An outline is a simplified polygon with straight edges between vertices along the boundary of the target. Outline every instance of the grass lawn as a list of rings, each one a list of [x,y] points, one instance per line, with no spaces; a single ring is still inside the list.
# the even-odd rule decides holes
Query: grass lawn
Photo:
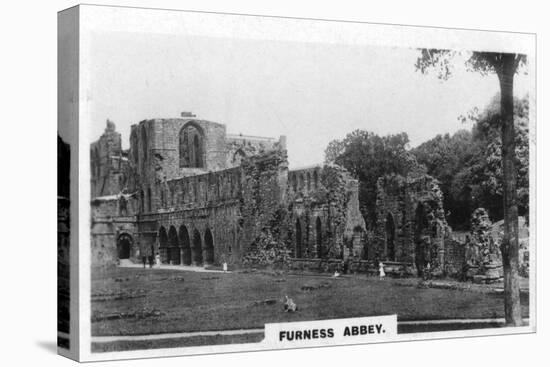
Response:
[[[265,323],[370,316],[396,313],[399,320],[445,319],[452,318],[483,318],[504,317],[503,295],[494,292],[451,289],[421,288],[415,286],[416,280],[383,279],[361,275],[339,278],[262,273],[203,273],[168,270],[129,268],[117,268],[107,272],[96,272],[92,281],[92,336],[119,335],[133,335],[178,332],[256,328],[263,328]],[[294,299],[299,309],[297,313],[285,313],[282,306],[285,294]],[[522,308],[524,317],[528,317],[528,296],[522,295]],[[130,346],[131,349],[152,348],[156,342],[134,342],[151,346]],[[223,336],[207,344],[227,344]]]

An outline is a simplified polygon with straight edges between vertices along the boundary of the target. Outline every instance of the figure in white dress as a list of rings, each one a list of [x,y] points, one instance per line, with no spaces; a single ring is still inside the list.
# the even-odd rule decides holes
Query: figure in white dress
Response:
[[[161,264],[160,254],[157,251],[155,258],[155,262],[157,266],[160,266]]]
[[[226,273],[228,269],[227,263],[225,262],[223,262],[223,272]]]
[[[385,276],[384,265],[382,262],[379,262],[379,276],[382,280]]]

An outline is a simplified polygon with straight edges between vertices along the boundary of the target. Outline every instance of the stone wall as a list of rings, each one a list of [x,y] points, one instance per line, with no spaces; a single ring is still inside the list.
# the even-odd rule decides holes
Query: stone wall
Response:
[[[336,166],[315,166],[289,172],[285,136],[279,139],[239,136],[226,137],[224,125],[197,119],[148,119],[131,127],[130,149],[121,168],[126,178],[103,195],[92,197],[92,261],[99,266],[111,266],[124,258],[138,263],[144,256],[160,255],[162,263],[190,265],[217,265],[224,262],[242,266],[244,260],[252,266],[255,259],[271,258],[265,255],[274,251],[285,259],[291,255],[300,258],[361,258],[364,247],[365,224],[359,211],[358,196],[358,184],[343,168]],[[120,139],[111,124],[93,148],[114,151],[103,141]]]
[[[358,182],[350,177],[349,173],[341,167],[334,165],[318,165],[290,171],[287,191],[291,221],[289,225],[289,240],[292,252],[292,256],[300,258],[362,258],[365,244],[365,222],[359,210],[358,193]]]
[[[282,135],[278,141],[273,138],[253,136],[248,136],[240,134],[238,135],[226,135],[226,167],[232,167],[239,166],[244,158],[263,153],[267,151],[280,150],[286,150],[286,138]]]
[[[381,177],[378,181],[376,209],[377,217],[377,225],[375,231],[375,242],[369,251],[376,259],[414,263],[420,275],[429,262],[432,273],[444,274],[445,252],[445,238],[449,237],[450,229],[446,222],[441,191],[437,182],[434,178],[428,175],[421,174],[407,177],[396,175]]]

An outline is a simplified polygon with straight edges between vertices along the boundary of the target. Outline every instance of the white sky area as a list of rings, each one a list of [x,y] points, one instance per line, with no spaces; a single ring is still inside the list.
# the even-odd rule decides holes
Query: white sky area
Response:
[[[355,129],[365,129],[381,135],[406,132],[413,147],[437,135],[472,127],[458,122],[457,117],[466,113],[474,107],[483,108],[498,91],[498,81],[495,75],[486,76],[466,71],[462,59],[456,59],[454,75],[447,81],[439,81],[434,74],[426,75],[416,72],[414,66],[418,53],[416,49],[296,42],[253,40],[142,33],[95,33],[90,45],[91,81],[86,97],[90,104],[92,140],[96,140],[104,130],[106,118],[112,119],[122,134],[123,148],[129,147],[130,126],[144,119],[179,117],[181,111],[192,111],[199,118],[226,124],[228,133],[277,137],[286,134],[290,168],[323,162],[326,145],[333,139],[340,139]],[[528,76],[517,75],[515,79],[515,95],[522,98],[529,89]]]

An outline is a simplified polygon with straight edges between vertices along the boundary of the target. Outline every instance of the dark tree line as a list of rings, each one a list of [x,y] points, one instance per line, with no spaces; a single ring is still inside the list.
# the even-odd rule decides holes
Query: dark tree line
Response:
[[[439,180],[444,194],[444,205],[448,213],[448,222],[455,229],[468,229],[471,212],[480,206],[486,208],[493,221],[502,220],[503,214],[502,143],[498,123],[500,119],[499,97],[497,95],[482,113],[472,112],[463,120],[473,120],[474,124],[472,130],[461,130],[452,135],[439,135],[412,150],[418,162],[426,167],[428,173]],[[514,121],[516,134],[515,141],[517,176],[518,214],[528,217],[529,201],[528,191],[529,187],[528,164],[529,157],[528,124],[528,97],[514,100]]]
[[[473,127],[469,130],[464,129],[452,134],[439,135],[412,149],[409,148],[409,140],[406,133],[382,136],[363,130],[357,130],[347,135],[344,139],[331,141],[325,152],[325,161],[345,167],[361,183],[359,197],[361,209],[368,226],[372,228],[376,222],[376,183],[379,177],[390,174],[399,174],[405,176],[412,172],[429,174],[438,180],[444,196],[444,206],[447,212],[447,221],[454,230],[468,230],[471,213],[477,208],[482,207],[488,210],[493,222],[503,219],[502,145],[498,123],[500,118],[499,96],[496,96],[482,112],[473,111],[460,119],[474,121]],[[516,148],[518,195],[518,214],[527,217],[529,206],[529,183],[528,96],[521,99],[516,99],[514,111],[515,115],[514,122],[516,129]]]

